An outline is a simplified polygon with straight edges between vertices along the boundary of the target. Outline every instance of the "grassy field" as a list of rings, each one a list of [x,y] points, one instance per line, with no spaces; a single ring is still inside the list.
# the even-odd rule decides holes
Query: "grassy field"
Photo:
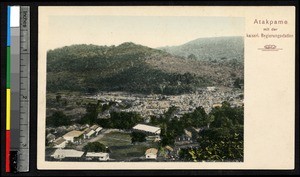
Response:
[[[115,132],[111,132],[107,134],[99,141],[99,142],[109,147],[110,151],[111,151],[110,156],[111,159],[115,159],[117,161],[128,161],[139,158],[144,156],[146,149],[153,147],[157,147],[157,144],[152,142],[146,142],[134,144],[131,143],[131,138],[129,133]]]

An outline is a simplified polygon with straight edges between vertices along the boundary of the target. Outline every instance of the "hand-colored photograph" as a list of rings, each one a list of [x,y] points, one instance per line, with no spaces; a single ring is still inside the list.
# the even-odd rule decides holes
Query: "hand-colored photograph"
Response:
[[[45,161],[117,162],[243,162],[244,156],[244,17],[178,16],[67,16],[53,15],[48,18],[46,66],[47,70],[46,79]]]

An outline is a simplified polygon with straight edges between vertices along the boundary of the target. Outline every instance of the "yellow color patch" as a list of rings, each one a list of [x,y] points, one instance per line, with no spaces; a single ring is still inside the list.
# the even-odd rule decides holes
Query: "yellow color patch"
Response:
[[[6,130],[10,130],[11,118],[11,93],[10,89],[7,89],[6,92]]]

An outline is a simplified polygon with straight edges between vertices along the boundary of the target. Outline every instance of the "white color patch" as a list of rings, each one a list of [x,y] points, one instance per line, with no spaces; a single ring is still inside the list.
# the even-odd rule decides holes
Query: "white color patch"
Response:
[[[11,6],[10,17],[10,27],[19,27],[20,25],[20,6]]]

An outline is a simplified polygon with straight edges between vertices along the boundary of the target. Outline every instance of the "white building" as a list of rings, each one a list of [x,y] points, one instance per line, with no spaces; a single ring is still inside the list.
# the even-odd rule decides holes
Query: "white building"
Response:
[[[58,149],[50,156],[56,159],[72,158],[81,158],[83,156],[84,152],[75,150],[73,149]]]
[[[94,125],[90,127],[91,129],[95,131],[96,135],[97,136],[103,128],[97,125]]]
[[[93,158],[98,158],[99,161],[105,161],[109,160],[109,153],[97,152],[99,153],[92,152],[88,152],[86,155],[86,157]]]
[[[80,143],[83,138],[83,133],[82,131],[78,131],[75,130],[71,131],[67,133],[64,135],[63,136],[64,139],[73,143]]]
[[[151,134],[160,135],[161,131],[161,129],[159,127],[151,126],[143,124],[137,124],[137,125],[133,127],[134,132],[135,131],[139,131],[144,132],[148,134]]]
[[[154,148],[149,148],[151,149],[147,149],[145,153],[146,160],[147,159],[156,159],[157,157],[158,149]]]
[[[84,133],[84,138],[86,139],[90,139],[96,132],[92,129],[91,128],[87,128],[85,129],[83,135]]]
[[[65,148],[65,147],[67,143],[67,142],[64,138],[60,137],[58,138],[54,141],[53,142],[54,146],[52,147],[57,148]]]

